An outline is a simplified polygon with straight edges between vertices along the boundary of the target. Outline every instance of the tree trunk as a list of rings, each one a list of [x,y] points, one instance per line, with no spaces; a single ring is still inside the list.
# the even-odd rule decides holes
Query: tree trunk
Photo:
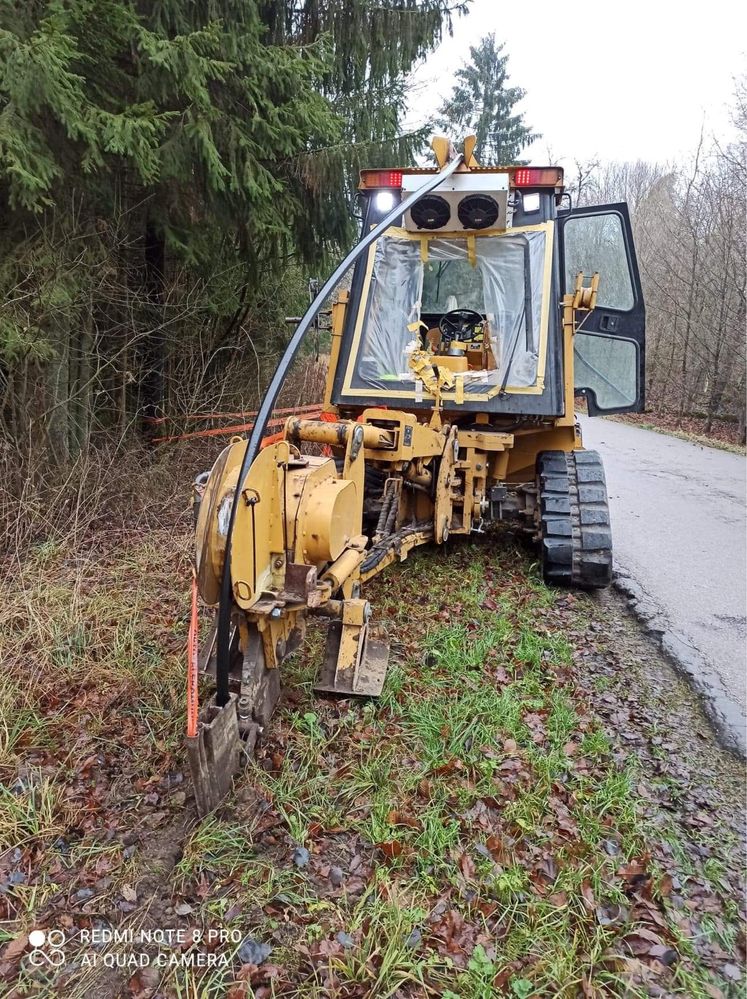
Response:
[[[87,449],[90,426],[90,404],[91,394],[90,387],[93,314],[91,305],[83,323],[77,345],[78,356],[74,360],[75,375],[74,388],[74,399],[71,406],[71,414],[73,449],[76,456]]]
[[[70,353],[70,330],[60,330],[58,341],[58,353],[48,367],[48,378],[50,409],[47,418],[46,435],[51,452],[52,463],[63,466],[68,463],[70,455],[70,434],[70,392],[69,375]]]
[[[162,233],[156,227],[151,219],[146,224],[144,250],[144,272],[143,287],[146,303],[146,321],[149,328],[145,338],[142,360],[143,368],[141,375],[141,414],[143,421],[143,435],[147,438],[153,435],[154,427],[150,419],[163,414],[164,390],[165,341],[163,326],[163,310],[165,279],[165,241]]]

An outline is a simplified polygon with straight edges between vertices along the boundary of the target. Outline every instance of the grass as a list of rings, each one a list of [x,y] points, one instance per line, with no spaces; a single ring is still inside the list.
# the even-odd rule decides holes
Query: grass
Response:
[[[274,947],[271,962],[278,979],[254,978],[284,996],[520,996],[572,996],[592,987],[598,995],[648,996],[647,985],[630,973],[619,943],[638,923],[603,925],[597,915],[600,906],[632,908],[617,867],[647,853],[654,835],[637,797],[638,768],[634,759],[621,766],[608,734],[589,713],[573,682],[573,647],[566,637],[547,627],[545,616],[557,597],[522,572],[496,581],[495,574],[517,556],[505,553],[498,568],[486,547],[464,546],[450,562],[424,552],[393,572],[397,586],[380,584],[371,597],[400,645],[381,700],[362,704],[308,699],[308,683],[321,648],[315,635],[295,676],[303,696],[280,717],[278,740],[267,749],[279,764],[249,773],[249,784],[279,818],[268,847],[256,836],[253,859],[240,869],[217,879],[212,894],[256,900],[252,935],[258,939],[278,939],[273,919],[277,895],[291,908],[302,934]],[[668,995],[706,996],[714,981],[694,949],[681,940],[683,960],[666,974]],[[331,892],[325,876],[332,862],[349,866],[353,854],[365,872],[362,885]],[[309,866],[294,870],[290,859],[294,844],[306,844],[310,851]],[[455,570],[460,580],[456,608],[445,603]],[[228,985],[223,976],[205,981],[206,995]],[[717,889],[721,867],[709,867]],[[611,856],[603,846],[612,838],[617,850]]]
[[[129,872],[117,834],[128,830],[151,787],[137,787],[174,767],[174,754],[182,755],[183,594],[177,591],[165,597],[183,558],[184,542],[163,531],[160,555],[156,538],[145,544],[137,541],[84,556],[57,542],[42,545],[22,564],[8,573],[0,616],[0,661],[4,662],[0,690],[0,852],[11,850],[13,877],[24,878],[0,899],[0,909],[6,920],[17,918],[32,926],[39,919],[54,889],[72,878],[76,889],[96,884],[105,872],[110,882],[104,891],[96,885],[96,898],[114,894]]]
[[[285,686],[293,692],[281,708],[260,759],[243,774],[228,805],[190,830],[173,872],[164,872],[160,892],[171,907],[161,921],[231,930],[273,946],[269,959],[256,971],[239,973],[238,944],[232,944],[228,969],[166,969],[160,986],[166,995],[212,997],[486,997],[645,996],[649,990],[641,971],[626,956],[623,939],[646,921],[635,909],[618,869],[664,841],[674,862],[725,900],[722,911],[703,917],[698,930],[728,951],[736,943],[736,913],[728,908],[731,871],[717,852],[700,864],[674,821],[653,823],[637,791],[643,764],[621,754],[613,734],[590,709],[591,692],[614,689],[605,675],[578,687],[574,644],[566,627],[582,628],[597,613],[592,600],[579,596],[570,617],[559,606],[564,597],[545,588],[524,553],[505,538],[453,545],[449,554],[423,550],[366,592],[393,640],[395,652],[381,699],[361,702],[316,698],[310,688],[324,648],[322,630],[313,625],[303,652],[284,665]],[[98,915],[117,920],[122,886],[138,882],[137,855],[125,854],[123,834],[155,816],[179,814],[163,787],[170,772],[183,770],[183,660],[186,563],[181,540],[165,533],[82,563],[60,546],[46,546],[25,569],[0,614],[0,658],[11,665],[0,684],[0,840],[21,852],[22,865],[33,877],[4,895],[9,928],[36,924],[56,891],[64,890],[75,920],[74,891],[91,885]],[[677,945],[681,960],[654,976],[669,995],[706,997],[716,981],[694,942],[663,904],[664,937]],[[74,976],[66,981],[65,995],[83,995],[90,985]],[[600,921],[599,912],[625,907],[629,922]],[[193,913],[182,918],[173,911],[185,899]],[[147,856],[148,831],[137,848]]]
[[[715,433],[709,435],[686,430],[672,425],[674,418],[661,423],[631,418],[631,414],[619,414],[614,416],[604,417],[614,422],[622,422],[637,426],[643,429],[670,436],[698,445],[743,455],[745,454],[745,447],[736,440],[730,440]],[[704,421],[685,418],[685,422],[696,423],[704,423]],[[721,427],[727,426],[727,423],[720,422]]]

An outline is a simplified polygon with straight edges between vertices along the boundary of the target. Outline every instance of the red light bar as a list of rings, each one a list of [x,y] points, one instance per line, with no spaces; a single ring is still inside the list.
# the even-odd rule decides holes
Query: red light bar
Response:
[[[525,168],[516,168],[513,172],[513,186],[520,188],[544,186],[545,187],[551,187],[562,186],[563,182],[563,177],[562,170],[558,168]]]
[[[360,176],[360,189],[392,188],[401,189],[402,185],[403,173],[401,170],[362,170]]]

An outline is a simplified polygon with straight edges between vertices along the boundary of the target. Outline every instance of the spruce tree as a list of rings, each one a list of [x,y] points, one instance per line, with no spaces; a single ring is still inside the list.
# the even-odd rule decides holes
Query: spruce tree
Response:
[[[540,136],[524,123],[523,114],[514,112],[515,105],[526,95],[521,87],[509,87],[507,68],[509,56],[503,52],[504,46],[497,44],[495,34],[483,38],[478,45],[470,47],[470,60],[455,72],[456,82],[451,95],[439,109],[439,126],[456,141],[469,133],[477,136],[476,157],[482,165],[498,165],[518,162],[522,151],[526,146]]]
[[[55,428],[47,434],[61,458],[84,442],[94,421],[74,425],[91,400],[96,425],[106,427],[113,411],[120,429],[130,425],[126,410],[160,406],[164,372],[179,370],[191,349],[190,331],[173,316],[198,316],[192,331],[209,374],[234,354],[246,316],[256,312],[250,357],[268,356],[288,332],[282,320],[307,268],[324,268],[352,239],[351,213],[358,167],[410,159],[423,134],[401,136],[407,72],[437,44],[462,0],[164,0],[156,4],[140,0],[0,0],[0,201],[5,217],[0,239],[0,282],[9,302],[0,321],[0,421],[15,438],[44,421],[31,413],[31,400],[46,395]],[[5,387],[22,384],[27,397]]]

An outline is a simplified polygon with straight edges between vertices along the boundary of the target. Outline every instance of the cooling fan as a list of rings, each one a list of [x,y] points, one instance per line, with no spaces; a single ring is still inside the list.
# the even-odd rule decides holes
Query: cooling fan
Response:
[[[412,220],[417,228],[430,230],[441,229],[447,224],[451,216],[451,210],[448,202],[444,198],[437,195],[430,195],[425,197],[414,206],[411,211]]]
[[[430,232],[476,232],[490,228],[502,230],[510,225],[508,214],[509,177],[507,173],[483,173],[457,172],[441,184],[435,192],[428,193],[404,215],[405,228],[411,232],[419,233]],[[404,174],[402,180],[402,193],[405,197],[424,183],[422,173]]]
[[[492,197],[485,194],[474,194],[464,198],[460,203],[458,209],[458,217],[465,229],[480,230],[493,226],[497,220],[500,212],[498,202]]]

